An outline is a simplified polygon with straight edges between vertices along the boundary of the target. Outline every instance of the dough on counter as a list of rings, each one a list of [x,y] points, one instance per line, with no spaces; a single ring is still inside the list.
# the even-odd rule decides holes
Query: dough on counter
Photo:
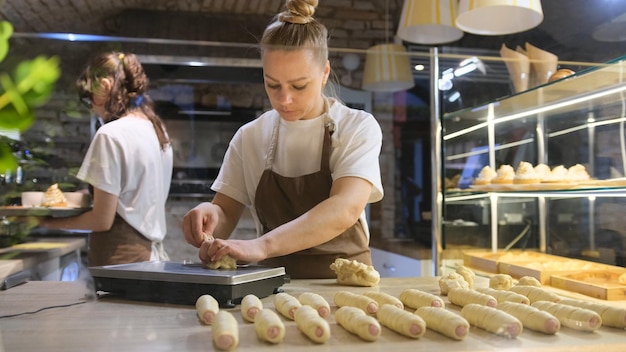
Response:
[[[468,335],[470,327],[469,322],[463,317],[458,314],[452,312],[445,309],[434,307],[428,307],[424,306],[417,309],[414,314],[420,316],[425,322],[427,328],[438,332],[456,340],[462,340]]]
[[[546,290],[540,287],[532,286],[523,286],[517,285],[510,288],[509,290],[523,295],[529,298],[531,304],[535,302],[540,301],[559,302],[561,299],[561,297],[554,293]]]
[[[439,296],[423,291],[416,289],[404,289],[400,295],[400,299],[405,306],[416,309],[424,306],[431,307],[429,306],[444,308],[446,303],[442,300]]]
[[[295,313],[302,305],[296,297],[284,292],[280,292],[274,295],[274,303],[275,309],[285,317],[294,321],[295,317]]]
[[[205,294],[198,298],[195,304],[196,309],[198,318],[205,324],[210,325],[213,321],[215,317],[219,310],[219,304],[217,300],[209,294]]]
[[[507,274],[496,274],[492,276],[491,276],[489,280],[489,287],[493,289],[500,290],[509,290],[513,285],[513,280],[511,276]]]
[[[388,304],[396,306],[399,308],[403,309],[404,305],[400,299],[396,297],[384,292],[373,291],[363,292],[363,295],[373,299],[377,302],[379,307],[384,304]]]
[[[380,280],[380,274],[375,270],[373,266],[362,263],[355,260],[349,260],[342,258],[338,258],[330,265],[330,269],[336,273],[337,277],[337,282],[341,284],[360,286],[376,286]]]
[[[546,311],[558,318],[561,324],[562,325],[580,331],[594,331],[602,326],[602,320],[600,315],[593,310],[547,301],[536,301],[530,305],[539,309]]]
[[[496,308],[506,312],[516,317],[522,322],[523,326],[529,329],[547,334],[556,334],[560,329],[560,321],[551,314],[530,305],[508,301],[504,302],[499,302]]]
[[[212,333],[213,341],[217,349],[224,350],[232,350],[236,348],[239,342],[238,324],[233,314],[225,310],[220,310],[215,317],[215,320],[211,327]]]
[[[250,322],[254,322],[257,314],[263,309],[263,305],[260,299],[256,295],[252,294],[247,294],[249,295],[244,296],[241,302],[240,307],[242,316],[246,321]]]
[[[453,288],[448,291],[448,298],[450,302],[456,305],[463,307],[469,304],[478,304],[493,307],[497,306],[497,301],[494,297],[484,293],[474,290],[467,288]]]
[[[320,317],[317,311],[312,306],[303,305],[295,311],[294,319],[296,323],[297,328],[310,339],[314,342],[319,343],[324,343],[328,341],[330,337],[330,327],[328,322],[324,318]]]
[[[442,276],[438,281],[439,286],[441,295],[448,295],[449,290],[453,288],[464,288],[468,289],[469,285],[461,275],[455,272],[452,272],[445,276]]]
[[[220,269],[233,270],[237,268],[237,264],[235,259],[229,255],[226,255],[217,261],[208,263],[207,267],[211,269]]]
[[[263,309],[256,315],[254,323],[256,334],[259,339],[275,344],[282,342],[285,335],[285,326],[281,319],[273,310],[267,309]]]
[[[624,273],[620,275],[618,279],[618,282],[623,285],[626,285],[626,273]]]
[[[523,330],[523,324],[518,318],[504,311],[498,310],[496,308],[478,304],[467,304],[461,311],[461,315],[472,325],[483,329],[498,335],[510,338],[515,338],[521,334]]]
[[[524,304],[529,305],[531,301],[524,295],[507,290],[498,290],[486,287],[483,288],[477,288],[476,291],[489,295],[493,297],[498,301],[498,305],[503,302],[512,302]]]
[[[455,272],[462,276],[466,282],[467,282],[470,289],[474,288],[474,283],[475,275],[474,271],[469,268],[465,266],[461,265],[455,270]]]
[[[530,276],[522,276],[518,281],[517,285],[526,286],[530,286],[541,287],[542,285],[539,280],[534,277]]]
[[[379,307],[377,314],[377,317],[380,323],[394,331],[408,337],[414,338],[418,338],[424,335],[426,331],[426,323],[420,316],[407,311],[394,305],[388,304],[384,304]]]
[[[303,305],[307,305],[311,306],[317,310],[319,315],[324,318],[328,317],[331,311],[329,303],[320,295],[316,293],[310,292],[304,292],[298,296],[298,301]]]
[[[335,313],[335,319],[338,324],[348,331],[358,336],[362,339],[368,341],[373,341],[377,340],[381,333],[381,327],[379,322],[373,317],[368,315],[362,310],[358,308],[349,306],[342,306]]]
[[[334,302],[338,307],[349,306],[355,307],[360,309],[369,314],[375,314],[379,307],[377,302],[373,299],[364,295],[360,294],[353,293],[349,291],[337,291],[333,298]]]
[[[602,319],[602,325],[622,329],[626,328],[626,308],[613,306],[608,304],[596,302],[587,301],[576,299],[562,298],[559,303],[587,309],[594,311],[600,315]]]

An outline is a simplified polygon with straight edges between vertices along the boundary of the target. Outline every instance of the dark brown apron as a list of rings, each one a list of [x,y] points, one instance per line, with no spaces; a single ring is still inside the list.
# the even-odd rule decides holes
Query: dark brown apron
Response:
[[[96,266],[131,263],[136,262],[149,261],[151,256],[151,248],[152,242],[146,238],[129,224],[120,216],[116,214],[114,222],[110,230],[103,232],[94,232],[89,235],[88,266]]]
[[[278,138],[279,120],[275,127],[267,156],[265,168],[258,185],[255,197],[255,206],[258,217],[262,225],[264,234],[302,215],[324,200],[329,197],[332,184],[332,178],[329,164],[331,148],[331,131],[329,119],[326,117],[323,147],[320,171],[299,177],[285,177],[273,172],[272,165]],[[312,278],[335,278],[336,274],[328,267],[338,258],[353,259],[371,266],[371,256],[367,237],[360,221],[357,221],[354,225],[338,236],[331,240],[318,246],[283,256],[270,258],[259,263],[273,268],[283,266],[290,277],[295,279]]]

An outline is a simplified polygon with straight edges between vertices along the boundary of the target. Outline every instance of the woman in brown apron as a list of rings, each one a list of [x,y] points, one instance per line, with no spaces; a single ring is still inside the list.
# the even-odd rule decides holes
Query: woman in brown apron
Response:
[[[368,234],[363,215],[366,204],[383,198],[378,160],[382,136],[379,125],[371,114],[348,108],[336,100],[324,96],[322,92],[330,73],[326,28],[312,17],[318,1],[306,0],[287,0],[287,7],[266,30],[261,41],[265,87],[273,109],[242,127],[231,142],[218,176],[212,187],[217,193],[211,203],[203,203],[188,212],[183,219],[183,230],[187,242],[200,248],[199,257],[204,263],[218,260],[228,254],[240,262],[256,262],[269,266],[284,266],[291,278],[331,278],[337,275],[328,267],[338,258],[354,259],[371,266]],[[245,206],[250,208],[256,223],[259,237],[251,240],[228,240]]]
[[[152,102],[147,94],[148,80],[136,55],[117,52],[98,54],[89,63],[77,81],[79,96],[88,108],[102,118],[104,124],[97,129],[76,177],[90,185],[93,192],[93,209],[74,217],[45,219],[40,222],[41,227],[91,230],[88,243],[88,266],[95,266],[168,259],[162,247],[162,241],[166,233],[165,208],[173,167],[173,154],[164,124],[153,109]]]

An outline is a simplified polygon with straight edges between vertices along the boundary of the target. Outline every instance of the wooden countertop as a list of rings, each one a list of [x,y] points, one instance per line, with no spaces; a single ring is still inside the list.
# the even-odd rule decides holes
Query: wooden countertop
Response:
[[[34,351],[43,349],[47,351],[173,351],[214,351],[210,327],[199,324],[194,307],[122,300],[112,298],[86,299],[86,294],[91,293],[83,282],[29,282],[0,293],[0,347],[7,351]],[[256,337],[253,324],[243,322],[238,306],[231,310],[239,322],[240,343],[237,351],[302,351],[307,350],[340,352],[347,351],[402,351],[406,350],[485,351],[505,350],[526,351],[621,351],[626,351],[626,330],[604,327],[593,333],[585,333],[562,327],[559,333],[552,336],[534,332],[527,329],[517,339],[508,339],[494,335],[473,326],[468,336],[462,341],[455,341],[430,330],[420,339],[415,340],[404,337],[386,328],[376,342],[364,342],[335,323],[333,315],[328,318],[331,328],[331,338],[327,343],[320,345],[314,344],[298,331],[294,322],[285,320],[286,336],[282,344],[274,345],[260,342]],[[333,294],[339,290],[358,292],[378,290],[397,296],[405,288],[415,288],[438,294],[437,278],[421,277],[417,278],[383,278],[379,286],[371,288],[340,286],[333,280],[295,280],[283,286],[284,291],[295,296],[303,292],[317,292],[331,303],[333,314],[336,309],[332,302]],[[262,298],[265,307],[273,308],[272,297]],[[478,277],[476,286],[487,286],[487,279]],[[447,309],[458,312],[460,308],[449,304]],[[626,307],[626,301],[610,303]],[[574,294],[578,298],[589,298]]]

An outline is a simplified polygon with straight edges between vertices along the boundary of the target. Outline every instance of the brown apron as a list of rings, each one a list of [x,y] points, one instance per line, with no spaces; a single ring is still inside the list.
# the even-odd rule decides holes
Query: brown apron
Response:
[[[122,264],[136,262],[149,261],[151,256],[151,248],[152,242],[146,238],[129,224],[120,216],[116,214],[114,222],[110,230],[103,232],[94,232],[89,235],[88,266],[96,266]]]
[[[322,155],[320,171],[299,177],[285,177],[273,172],[272,167],[278,136],[279,120],[275,126],[266,161],[265,169],[258,184],[255,199],[256,212],[262,225],[264,234],[302,215],[324,200],[329,197],[332,184],[332,178],[329,164],[331,148],[331,137],[332,133],[327,115],[326,120]],[[360,221],[357,221],[354,225],[338,236],[327,242],[320,245],[284,256],[271,258],[264,260],[260,264],[273,267],[283,266],[290,277],[295,279],[310,278],[335,278],[336,274],[328,267],[338,258],[353,259],[371,266],[371,256],[367,237]]]

